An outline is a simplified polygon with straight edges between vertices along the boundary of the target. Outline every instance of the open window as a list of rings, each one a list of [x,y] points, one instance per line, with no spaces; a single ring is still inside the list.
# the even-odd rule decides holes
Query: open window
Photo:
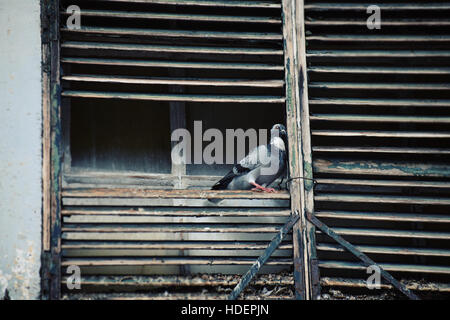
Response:
[[[62,104],[64,155],[64,184],[78,186],[131,186],[140,185],[157,189],[208,188],[233,165],[226,163],[225,140],[223,164],[195,164],[179,165],[172,163],[171,152],[175,142],[171,141],[171,133],[178,128],[186,128],[191,134],[194,147],[194,121],[201,121],[202,133],[210,128],[219,129],[225,138],[225,129],[270,129],[273,124],[285,122],[285,102],[282,10],[280,1],[221,1],[217,2],[199,1],[191,3],[180,1],[62,1],[61,30]],[[69,28],[65,23],[73,13],[65,10],[75,4],[81,9],[81,28]]]

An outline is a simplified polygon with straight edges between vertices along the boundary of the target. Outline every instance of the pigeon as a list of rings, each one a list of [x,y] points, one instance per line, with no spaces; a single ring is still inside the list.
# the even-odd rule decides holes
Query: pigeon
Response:
[[[212,190],[247,190],[269,192],[275,192],[274,188],[268,188],[275,180],[285,173],[287,166],[287,134],[286,127],[281,124],[275,124],[271,130],[271,139],[269,144],[265,145],[261,145],[254,149],[236,165],[220,180],[212,186]]]

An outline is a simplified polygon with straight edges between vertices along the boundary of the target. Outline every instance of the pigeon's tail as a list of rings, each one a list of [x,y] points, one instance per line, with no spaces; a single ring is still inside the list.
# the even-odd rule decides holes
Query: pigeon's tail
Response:
[[[214,190],[225,190],[234,177],[236,177],[236,174],[233,173],[233,171],[231,171],[220,180],[215,184],[213,185],[211,189]]]

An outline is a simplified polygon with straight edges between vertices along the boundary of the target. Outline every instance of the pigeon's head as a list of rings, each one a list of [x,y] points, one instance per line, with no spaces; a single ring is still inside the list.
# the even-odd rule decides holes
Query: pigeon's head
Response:
[[[278,136],[279,137],[283,139],[287,138],[287,134],[286,127],[282,124],[276,124],[272,127],[271,132],[271,136],[274,137]]]

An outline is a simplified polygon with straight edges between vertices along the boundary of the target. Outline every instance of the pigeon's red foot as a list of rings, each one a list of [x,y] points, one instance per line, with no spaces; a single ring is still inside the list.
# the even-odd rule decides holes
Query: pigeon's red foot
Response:
[[[256,188],[252,188],[251,191],[265,192],[272,193],[276,192],[277,191],[273,188],[266,188],[262,186],[255,183],[250,183]]]

